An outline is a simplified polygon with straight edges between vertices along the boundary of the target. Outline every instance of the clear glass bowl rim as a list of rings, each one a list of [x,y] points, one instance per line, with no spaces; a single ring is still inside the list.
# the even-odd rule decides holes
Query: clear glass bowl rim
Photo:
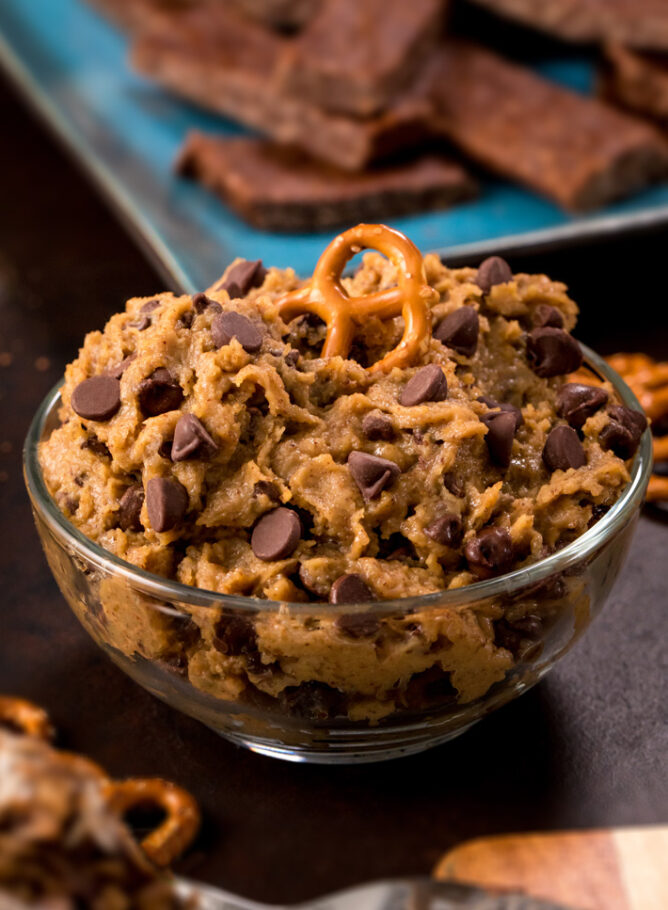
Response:
[[[157,600],[181,602],[200,607],[227,608],[255,613],[264,611],[271,612],[288,606],[292,612],[308,615],[324,609],[333,614],[356,612],[360,609],[381,614],[414,612],[435,607],[461,606],[497,596],[511,594],[570,568],[588,558],[630,520],[644,498],[652,467],[652,442],[649,428],[645,431],[631,467],[631,480],[618,500],[600,520],[573,542],[550,556],[507,574],[458,588],[411,597],[358,604],[333,605],[321,602],[297,603],[223,594],[190,586],[155,575],[126,562],[90,540],[68,521],[48,492],[38,459],[38,447],[46,422],[53,414],[63,383],[62,379],[46,396],[32,420],[24,445],[23,456],[25,481],[33,505],[50,530],[72,551],[105,572],[122,577],[136,589]],[[585,366],[612,384],[625,406],[642,411],[635,395],[617,373],[595,352],[581,343]]]

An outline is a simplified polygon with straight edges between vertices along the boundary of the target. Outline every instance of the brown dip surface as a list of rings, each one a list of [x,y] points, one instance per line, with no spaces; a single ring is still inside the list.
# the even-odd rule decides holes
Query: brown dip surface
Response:
[[[89,538],[116,555],[152,573],[215,592],[288,602],[364,599],[387,600],[452,589],[532,563],[579,537],[618,497],[630,478],[613,411],[618,402],[608,386],[595,407],[557,409],[559,391],[578,364],[579,350],[569,335],[578,311],[563,285],[542,275],[504,274],[504,265],[449,269],[434,255],[425,256],[427,280],[439,295],[432,307],[433,334],[419,363],[384,374],[365,369],[399,342],[402,319],[367,319],[357,332],[350,359],[319,357],[325,325],[309,315],[285,324],[277,314],[277,299],[301,284],[292,270],[257,269],[249,287],[239,287],[239,262],[231,265],[222,284],[232,285],[232,300],[219,281],[203,298],[169,294],[131,300],[103,329],[88,334],[78,358],[67,367],[60,425],[41,446],[40,459],[49,490],[66,517]],[[176,662],[192,684],[219,698],[238,699],[251,687],[292,710],[307,686],[311,715],[314,686],[327,693],[325,712],[372,720],[411,704],[411,685],[430,674],[462,702],[480,697],[511,668],[517,655],[491,621],[503,620],[502,609],[481,617],[475,608],[426,610],[352,628],[321,605],[310,618],[285,606],[244,618],[229,608],[192,610],[187,636],[172,619],[131,600],[122,580],[103,579],[98,593],[108,642],[125,654]],[[345,286],[352,297],[395,285],[395,266],[373,251]],[[119,384],[91,390],[79,385],[92,377],[120,375]],[[242,314],[251,324],[228,319],[229,313]],[[501,411],[494,402],[522,409]],[[432,370],[411,381],[428,364]]]

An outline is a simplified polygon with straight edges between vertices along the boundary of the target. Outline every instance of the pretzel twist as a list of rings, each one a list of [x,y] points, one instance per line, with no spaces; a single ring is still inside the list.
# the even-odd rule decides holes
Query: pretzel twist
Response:
[[[278,302],[278,314],[287,322],[300,315],[314,313],[327,324],[326,339],[321,353],[322,357],[347,356],[352,345],[356,326],[373,315],[383,320],[402,315],[405,326],[403,336],[397,347],[368,369],[373,373],[409,365],[426,350],[431,333],[430,303],[438,298],[438,294],[427,282],[423,258],[416,246],[403,234],[386,226],[361,224],[336,237],[323,252],[307,285],[282,297]],[[348,261],[362,249],[375,249],[384,254],[398,268],[397,286],[361,297],[350,298],[341,281],[342,271]]]
[[[158,827],[141,841],[141,846],[144,852],[156,866],[167,867],[183,852],[193,839],[199,827],[200,815],[195,799],[186,791],[172,783],[158,778],[147,779],[133,778],[122,781],[107,781],[104,786],[105,794],[111,809],[123,816],[133,808],[152,806],[162,809],[166,816]]]
[[[648,417],[654,422],[668,416],[668,362],[659,362],[642,353],[618,353],[607,358],[607,362],[619,373],[635,394]],[[651,502],[668,502],[668,478],[654,473],[650,479],[647,495],[647,500]],[[668,436],[653,436],[653,450],[654,462],[668,461]]]
[[[53,738],[54,732],[47,713],[41,708],[29,701],[16,697],[0,696],[0,726],[4,725],[10,728],[22,732],[27,736],[49,741]]]

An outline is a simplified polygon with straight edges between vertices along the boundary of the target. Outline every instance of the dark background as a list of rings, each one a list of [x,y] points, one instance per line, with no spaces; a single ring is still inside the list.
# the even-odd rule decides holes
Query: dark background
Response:
[[[131,296],[152,294],[165,286],[85,180],[5,85],[0,81],[0,571],[0,692],[28,697],[47,707],[60,731],[60,744],[98,759],[114,776],[161,775],[188,787],[203,807],[206,822],[196,845],[178,866],[181,872],[272,903],[297,901],[374,877],[428,872],[442,852],[463,840],[485,834],[668,821],[665,616],[668,597],[668,527],[661,511],[645,509],[627,564],[603,614],[573,652],[535,690],[488,718],[459,740],[416,757],[378,765],[338,767],[292,765],[246,753],[154,699],[118,671],[89,640],[61,598],[42,555],[21,479],[20,448],[34,410],[75,354],[86,330],[99,327]],[[578,337],[601,352],[640,350],[668,358],[668,229],[605,240],[568,250],[509,256],[514,270],[544,271],[566,282],[582,308]]]

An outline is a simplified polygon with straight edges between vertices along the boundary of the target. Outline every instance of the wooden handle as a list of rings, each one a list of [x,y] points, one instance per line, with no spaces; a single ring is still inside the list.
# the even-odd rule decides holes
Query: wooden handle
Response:
[[[442,858],[434,872],[436,879],[472,883],[492,889],[519,890],[533,897],[557,902],[583,910],[668,910],[668,825],[541,834],[522,834],[477,839],[455,848]]]

